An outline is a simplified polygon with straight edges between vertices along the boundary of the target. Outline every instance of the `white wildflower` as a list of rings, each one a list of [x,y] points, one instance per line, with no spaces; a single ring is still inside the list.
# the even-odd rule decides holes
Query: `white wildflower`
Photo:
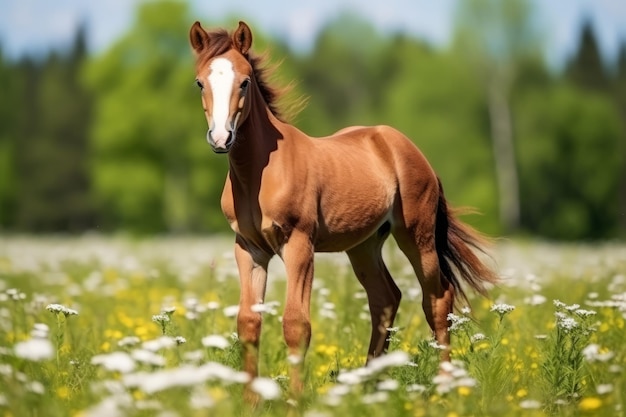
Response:
[[[471,312],[471,308],[468,306],[463,306],[465,307],[461,308],[461,313],[465,315],[469,315]]]
[[[37,381],[31,381],[25,385],[27,390],[36,394],[43,395],[45,392],[45,388],[44,386],[41,382]]]
[[[161,309],[161,314],[171,315],[176,311],[176,307],[174,306],[169,306]]]
[[[215,301],[211,301],[206,304],[207,309],[212,310],[217,310],[220,306],[220,304],[219,303]]]
[[[599,384],[596,388],[596,392],[600,395],[601,395],[607,394],[613,392],[614,387],[613,384]]]
[[[233,305],[231,306],[225,307],[223,310],[223,314],[227,317],[236,317],[239,311],[239,306],[237,305]]]
[[[197,362],[197,363],[201,362],[204,358],[205,353],[201,350],[195,350],[193,351],[185,352],[183,357],[186,361],[191,362]]]
[[[261,304],[255,304],[251,306],[251,310],[254,312],[261,313],[266,313],[272,315],[276,315],[277,311],[274,304],[265,304],[259,303]]]
[[[578,327],[578,322],[574,319],[570,317],[564,317],[562,318],[558,318],[557,323],[558,327],[568,332]]]
[[[76,310],[68,308],[60,304],[50,304],[45,308],[49,311],[56,314],[60,314],[61,313],[65,315],[66,317],[72,315],[78,315],[78,313]]]
[[[365,404],[369,404],[382,403],[387,401],[389,397],[388,393],[384,391],[379,391],[373,393],[364,395],[361,399],[362,403]]]
[[[135,336],[128,336],[121,339],[117,342],[118,346],[123,347],[131,347],[136,345],[140,343],[141,342],[140,338],[139,338]]]
[[[180,336],[176,336],[174,339],[177,345],[181,345],[186,343],[187,341],[185,337]]]
[[[492,305],[490,311],[495,312],[502,316],[513,311],[515,308],[515,306],[504,303],[498,303],[500,304],[496,304]]]
[[[144,372],[140,372],[124,375],[123,380],[124,385],[129,388],[137,388],[149,394],[162,391],[174,387],[189,387],[198,385],[211,380],[219,380],[228,383],[245,383],[249,381],[249,377],[247,373],[235,371],[231,368],[214,362],[210,362],[198,367],[188,365],[184,365],[178,368],[168,369],[150,373]]]
[[[399,382],[397,380],[393,379],[387,379],[382,381],[377,384],[377,389],[381,391],[393,391],[397,390],[399,386]]]
[[[366,366],[373,372],[378,372],[390,367],[394,367],[406,365],[409,360],[409,356],[406,352],[402,351],[394,351],[384,355],[380,356],[371,360]]]
[[[154,366],[158,366],[160,367],[165,366],[166,362],[165,358],[159,355],[152,351],[148,350],[140,349],[136,349],[131,352],[131,357],[136,361],[145,364]]]
[[[161,336],[159,338],[143,342],[142,344],[142,348],[149,351],[156,352],[162,349],[168,349],[174,347],[177,343],[174,338],[167,336]]]
[[[409,392],[423,393],[424,392],[428,389],[427,388],[425,385],[419,384],[412,384],[406,386],[406,391]]]
[[[447,329],[453,332],[459,329],[463,328],[463,324],[470,322],[470,318],[468,317],[462,316],[458,316],[453,313],[449,313],[447,316],[447,320],[452,323],[451,324]]]
[[[40,361],[52,358],[54,355],[54,349],[50,341],[44,338],[34,338],[17,343],[14,347],[14,352],[17,357],[33,361]]]
[[[250,385],[250,389],[260,395],[263,399],[268,400],[272,400],[280,398],[281,394],[281,390],[279,385],[273,380],[269,378],[258,377],[253,380]]]
[[[526,399],[528,400],[524,400],[519,403],[519,406],[524,409],[537,409],[541,408],[541,403],[538,401],[530,399]]]
[[[99,365],[107,370],[112,371],[116,371],[121,373],[125,373],[132,372],[135,368],[135,362],[130,355],[125,352],[114,352],[107,354],[103,354],[92,357],[91,362],[94,365]]]
[[[337,381],[341,384],[348,385],[355,385],[360,384],[363,380],[361,373],[354,371],[341,371],[337,377]]]
[[[432,348],[439,350],[446,350],[448,346],[440,344],[435,340],[432,341],[427,344]]]
[[[581,309],[576,309],[575,312],[578,316],[585,318],[593,316],[597,314],[596,311]]]
[[[596,362],[606,362],[614,357],[614,353],[608,350],[604,350],[597,344],[590,344],[581,351],[586,360],[591,363]]]
[[[225,349],[230,346],[228,340],[222,336],[218,335],[211,335],[203,338],[201,342],[203,346],[221,349]]]
[[[47,338],[49,334],[49,328],[46,324],[42,323],[36,323],[33,325],[33,329],[31,332],[31,336],[34,338]]]
[[[524,298],[524,303],[530,305],[535,306],[543,304],[547,301],[546,297],[540,294],[533,294],[532,296]]]
[[[350,391],[350,387],[351,386],[338,384],[333,386],[328,390],[327,395],[332,396],[340,397],[345,395],[349,393]]]
[[[471,343],[475,343],[479,341],[485,340],[488,338],[482,333],[477,333],[473,335],[470,338]]]
[[[158,314],[152,316],[152,321],[154,322],[162,325],[171,321],[170,317],[166,314]]]
[[[294,366],[300,364],[303,360],[302,355],[296,354],[291,354],[287,356],[287,360],[290,365]]]

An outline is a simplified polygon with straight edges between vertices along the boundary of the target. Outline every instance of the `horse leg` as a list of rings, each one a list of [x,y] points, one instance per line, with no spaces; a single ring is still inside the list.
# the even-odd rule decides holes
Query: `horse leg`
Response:
[[[311,334],[310,313],[310,303],[314,269],[314,247],[309,234],[294,230],[284,245],[282,251],[282,257],[285,264],[287,279],[286,301],[283,319],[283,329],[285,341],[288,349],[288,358],[290,365],[290,384],[291,394],[297,397],[302,393],[303,383],[301,374],[305,355],[310,343]]]
[[[239,310],[237,318],[237,331],[242,347],[243,370],[250,375],[251,380],[258,376],[258,357],[262,320],[261,313],[252,310],[252,305],[263,303],[265,295],[267,278],[267,268],[271,257],[259,251],[252,251],[241,238],[237,237],[235,248],[235,255],[240,277],[240,293]],[[247,402],[254,404],[258,401],[258,395],[251,391],[248,386],[243,393]]]
[[[384,263],[381,252],[382,246],[389,233],[382,235],[377,232],[365,241],[347,252],[353,269],[358,279],[364,288],[367,294],[372,326],[370,344],[368,350],[368,361],[386,352],[389,345],[390,333],[388,329],[392,326],[401,301],[401,292],[393,280]]]
[[[454,289],[450,282],[441,274],[438,255],[436,250],[433,225],[429,229],[417,227],[413,234],[408,230],[394,231],[394,236],[402,252],[406,255],[416,274],[422,288],[423,294],[422,306],[428,323],[438,344],[445,347],[441,353],[441,361],[450,361],[450,353],[449,349],[450,341],[448,315],[453,311],[454,297]]]

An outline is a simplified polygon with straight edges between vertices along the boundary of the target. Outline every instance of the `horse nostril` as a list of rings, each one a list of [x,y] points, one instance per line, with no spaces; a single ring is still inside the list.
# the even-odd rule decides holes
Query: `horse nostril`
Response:
[[[234,141],[234,136],[232,131],[229,131],[229,134],[227,139],[225,142],[225,146],[227,149],[231,146]]]

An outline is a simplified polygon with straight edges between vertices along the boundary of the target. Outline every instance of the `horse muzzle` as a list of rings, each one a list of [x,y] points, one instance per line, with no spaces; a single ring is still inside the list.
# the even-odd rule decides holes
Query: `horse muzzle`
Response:
[[[233,130],[224,130],[219,132],[209,129],[207,133],[207,141],[215,153],[227,153],[233,145],[236,132]]]

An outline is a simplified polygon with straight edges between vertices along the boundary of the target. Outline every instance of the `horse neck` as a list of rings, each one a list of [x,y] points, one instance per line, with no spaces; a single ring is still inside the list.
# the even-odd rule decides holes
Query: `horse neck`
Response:
[[[282,139],[281,127],[283,123],[278,120],[265,102],[257,86],[254,84],[249,96],[250,113],[238,129],[236,142],[229,153],[229,160],[231,181],[236,181],[243,184],[257,181],[268,162],[271,153],[278,149],[278,141]]]

